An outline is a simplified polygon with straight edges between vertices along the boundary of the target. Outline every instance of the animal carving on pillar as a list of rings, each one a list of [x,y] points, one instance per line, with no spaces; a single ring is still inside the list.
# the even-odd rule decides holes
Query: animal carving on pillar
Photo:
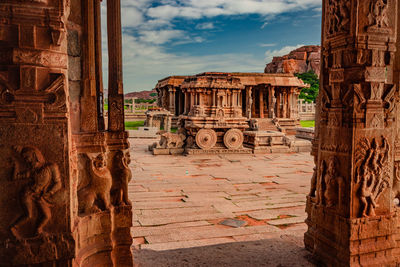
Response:
[[[86,168],[89,173],[88,180],[88,184],[86,185],[78,191],[79,213],[84,214],[89,214],[101,211],[102,210],[109,210],[111,207],[110,196],[110,192],[112,184],[112,176],[110,171],[107,166],[105,154],[101,153],[93,158],[89,158],[85,153]]]
[[[382,28],[389,27],[388,6],[387,0],[372,0],[370,4],[370,11],[368,17],[370,27],[377,28]]]
[[[361,205],[361,210],[360,212],[362,217],[375,216],[375,210],[378,206],[377,202],[382,194],[389,185],[390,178],[389,161],[389,154],[390,148],[387,139],[382,136],[381,145],[374,137],[371,142],[366,138],[361,139],[356,150],[356,183],[360,184],[359,194]]]
[[[129,200],[128,193],[128,183],[132,180],[132,175],[131,171],[129,167],[130,162],[130,156],[129,151],[124,153],[124,151],[120,150],[115,153],[113,164],[113,176],[111,192],[112,202],[113,206],[120,206],[131,205],[131,201]]]
[[[51,208],[54,204],[53,197],[62,187],[60,172],[57,164],[47,162],[42,154],[37,148],[31,147],[25,147],[21,148],[17,147],[15,149],[20,155],[27,170],[20,172],[20,166],[17,166],[15,161],[14,163],[14,169],[13,180],[26,179],[31,180],[21,194],[22,196],[21,202],[25,212],[11,227],[11,231],[16,238],[20,239],[21,237],[20,230],[27,225],[33,225],[34,229],[33,234],[39,235],[45,232],[44,229],[47,224],[50,220],[52,216]]]

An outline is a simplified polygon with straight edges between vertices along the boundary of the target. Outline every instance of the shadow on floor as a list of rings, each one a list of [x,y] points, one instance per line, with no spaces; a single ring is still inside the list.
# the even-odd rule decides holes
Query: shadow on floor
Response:
[[[246,242],[239,242],[216,245],[191,248],[162,251],[156,251],[145,249],[133,251],[134,262],[141,267],[157,267],[172,266],[176,267],[185,266],[208,266],[213,267],[228,266],[232,267],[255,266],[289,267],[300,266],[316,266],[307,261],[310,255],[304,248],[301,238],[290,235],[283,235],[278,238]]]

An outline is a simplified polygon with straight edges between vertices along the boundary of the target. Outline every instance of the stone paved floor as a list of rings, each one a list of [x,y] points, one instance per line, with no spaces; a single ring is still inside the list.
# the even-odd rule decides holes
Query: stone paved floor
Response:
[[[134,261],[141,266],[311,266],[305,258],[309,255],[304,249],[302,241],[306,227],[304,223],[305,217],[305,197],[308,192],[313,165],[313,161],[309,153],[253,155],[212,155],[178,156],[154,156],[145,150],[155,140],[131,139],[133,179],[129,185],[129,192],[134,211],[134,226],[131,231],[134,238]],[[245,223],[244,227],[234,227],[220,224],[226,219],[234,219]]]

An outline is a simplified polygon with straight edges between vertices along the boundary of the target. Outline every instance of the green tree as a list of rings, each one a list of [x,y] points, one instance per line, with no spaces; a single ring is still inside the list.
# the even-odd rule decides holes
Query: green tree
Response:
[[[303,88],[299,96],[300,99],[304,99],[308,102],[316,102],[316,99],[318,95],[319,89],[319,79],[317,75],[312,71],[308,71],[310,72],[300,74],[296,74],[296,78],[297,77],[310,86],[309,88]]]
[[[151,98],[152,97],[156,97],[157,95],[157,93],[150,93]]]

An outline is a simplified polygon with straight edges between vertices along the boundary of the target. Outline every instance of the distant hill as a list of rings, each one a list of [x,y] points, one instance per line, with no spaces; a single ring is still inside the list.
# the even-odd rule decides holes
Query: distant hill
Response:
[[[131,97],[135,97],[139,99],[154,99],[158,97],[156,95],[152,96],[150,95],[152,94],[157,94],[157,91],[155,90],[151,90],[149,91],[133,92],[125,94],[126,99],[127,98]]]
[[[267,73],[304,73],[308,72],[312,70],[319,78],[320,72],[320,62],[321,46],[311,45],[301,47],[291,52],[287,55],[279,57],[274,57],[271,63],[267,64],[264,72]]]

